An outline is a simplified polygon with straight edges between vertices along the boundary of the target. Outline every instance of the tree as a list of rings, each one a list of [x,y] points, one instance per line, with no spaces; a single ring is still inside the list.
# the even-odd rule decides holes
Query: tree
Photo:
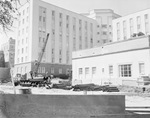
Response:
[[[16,6],[20,4],[20,0],[0,0],[0,26],[1,30],[6,31],[6,30],[10,30],[12,26],[14,20],[18,18],[16,16],[19,14],[17,8],[19,6]]]

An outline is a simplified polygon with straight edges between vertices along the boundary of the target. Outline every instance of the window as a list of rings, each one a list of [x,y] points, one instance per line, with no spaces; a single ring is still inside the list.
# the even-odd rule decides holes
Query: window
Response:
[[[117,23],[117,39],[119,42],[120,38],[120,23]]]
[[[103,39],[103,43],[104,45],[107,41],[107,39]]]
[[[54,54],[54,49],[52,49],[52,54]]]
[[[24,18],[22,21],[22,24],[24,24]]]
[[[66,19],[68,22],[69,20],[69,16],[67,14]]]
[[[125,41],[127,37],[126,26],[126,21],[123,21],[123,31],[124,39]]]
[[[43,22],[47,21],[46,20],[45,16],[44,18],[43,16]]]
[[[28,25],[26,28],[26,33],[28,33]]]
[[[26,47],[26,54],[28,51],[28,47]]]
[[[79,75],[82,75],[83,73],[83,72],[82,68],[79,68]]]
[[[27,55],[25,58],[25,61],[27,61]]]
[[[43,20],[42,19],[42,16],[39,16],[39,21]]]
[[[54,57],[52,57],[52,63],[54,63],[55,59],[54,61]]]
[[[59,59],[59,63],[62,63],[62,59],[60,57]]]
[[[59,22],[59,26],[61,27],[62,26],[62,22]]]
[[[131,65],[132,64],[127,64],[125,65],[119,65],[119,77],[131,77],[132,76]]]
[[[24,49],[22,47],[22,55],[24,53]]]
[[[24,39],[22,39],[22,46],[24,43]]]
[[[22,34],[24,34],[24,27],[22,30]]]
[[[59,71],[59,74],[62,74],[62,69],[60,67]]]
[[[26,22],[30,21],[29,20],[29,16],[26,17]]]
[[[145,68],[144,63],[139,63],[139,74],[145,74]]]
[[[109,75],[113,75],[113,66],[111,64],[109,67]]]
[[[89,79],[89,68],[87,66],[85,69],[85,78],[88,79]]]
[[[107,32],[105,31],[103,31],[103,35],[107,35]]]
[[[139,15],[137,18],[137,32],[140,32],[141,26],[141,19]]]
[[[105,24],[101,26],[103,27],[101,28],[107,28],[107,25]]]
[[[21,62],[23,62],[23,56],[21,59]]]
[[[29,7],[27,7],[27,13],[29,13]]]
[[[62,18],[62,13],[60,13],[59,16],[59,18]]]
[[[69,69],[66,69],[66,73],[67,75],[71,72],[70,71]]]
[[[96,67],[92,67],[92,75],[95,75],[96,73]]]
[[[51,68],[51,73],[54,73],[54,68]]]
[[[19,57],[17,60],[17,63],[19,63]]]
[[[145,33],[148,34],[149,32],[149,25],[148,14],[146,14],[144,15],[145,21]]]
[[[87,68],[89,67],[85,68],[85,75],[88,74],[89,74],[89,68]]]
[[[45,73],[45,67],[42,67],[42,73]]]
[[[41,67],[38,68],[38,73],[41,73]]]
[[[28,41],[28,37],[26,37],[26,44]]]
[[[133,35],[133,19],[131,17],[130,22],[130,35]]]

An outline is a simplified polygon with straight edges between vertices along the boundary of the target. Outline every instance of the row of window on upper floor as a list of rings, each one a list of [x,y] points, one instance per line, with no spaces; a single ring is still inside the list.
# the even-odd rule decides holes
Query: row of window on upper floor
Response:
[[[142,17],[138,16],[137,15],[136,20],[137,25],[140,25],[141,23],[141,18]],[[129,21],[130,27],[132,27],[134,23],[133,20],[133,18],[130,18]],[[148,14],[145,14],[144,17],[145,24],[146,23],[148,22]],[[126,28],[127,26],[127,20],[124,20],[123,23],[123,28]],[[117,30],[121,29],[120,28],[120,22],[118,22],[117,25]]]
[[[21,54],[25,54],[26,53],[27,55],[28,51],[28,47],[27,46],[24,48],[18,49],[17,52],[17,56],[19,56]]]
[[[18,56],[17,60],[17,63],[23,63],[28,61],[28,56],[24,56],[26,57],[23,57],[19,58]]]
[[[20,27],[21,26],[21,22],[23,26],[24,24],[29,22],[29,16],[26,16],[26,18],[23,18],[19,20],[19,22],[18,26]]]
[[[24,38],[22,39],[17,41],[17,46],[25,46],[23,45],[28,44],[28,38],[27,36],[25,40]]]
[[[26,29],[24,28],[22,28],[22,29],[18,31],[18,36],[21,36],[21,34],[24,35],[25,33],[25,29],[27,34],[29,31],[29,27],[27,25]],[[22,30],[22,34],[21,32]]]
[[[25,8],[27,9],[21,10],[23,11],[18,14],[21,16],[26,16],[24,15],[29,13],[29,7]]]
[[[46,15],[43,16],[42,12],[40,15],[39,13],[39,21],[46,22]],[[62,21],[63,23],[62,18],[63,14],[61,13],[59,13],[59,17],[60,21],[59,25],[62,26]],[[66,26],[70,26],[69,25],[69,18],[70,19],[69,15],[66,15],[66,19],[67,23],[66,21]],[[52,20],[55,20],[55,11],[52,11]],[[76,23],[76,19],[77,18],[73,17],[73,25],[77,24]],[[79,19],[79,27],[83,26],[82,25],[82,21],[83,20]],[[91,32],[93,29],[93,23],[89,23],[91,24],[90,28],[91,26]],[[87,21],[85,21],[85,28],[87,28]],[[40,8],[41,8],[41,7],[40,6]],[[43,9],[43,8],[42,7],[42,9]],[[43,19],[42,20],[42,18],[43,18]],[[68,25],[67,25],[67,24],[68,24]]]

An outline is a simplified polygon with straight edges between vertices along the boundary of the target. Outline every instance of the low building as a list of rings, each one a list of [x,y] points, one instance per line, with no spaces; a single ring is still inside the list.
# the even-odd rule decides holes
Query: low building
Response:
[[[137,81],[139,77],[145,75],[145,76],[149,76],[150,72],[150,36],[140,36],[142,37],[137,37],[126,40],[115,42],[110,43],[102,46],[91,49],[89,49],[73,52],[72,62],[73,78],[73,84],[75,84],[78,82],[85,84],[88,83],[93,83],[101,85],[110,82],[113,84],[118,85],[126,84],[137,85],[138,83]]]

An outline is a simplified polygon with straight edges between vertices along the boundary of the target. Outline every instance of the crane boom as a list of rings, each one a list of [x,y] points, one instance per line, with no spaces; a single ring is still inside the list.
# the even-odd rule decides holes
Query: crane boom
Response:
[[[46,39],[43,46],[42,51],[41,49],[41,54],[39,56],[37,63],[34,65],[36,65],[34,71],[36,74],[37,74],[39,66],[40,66],[41,61],[43,57],[43,55],[45,51],[46,46],[49,36],[49,32],[46,37]]]

